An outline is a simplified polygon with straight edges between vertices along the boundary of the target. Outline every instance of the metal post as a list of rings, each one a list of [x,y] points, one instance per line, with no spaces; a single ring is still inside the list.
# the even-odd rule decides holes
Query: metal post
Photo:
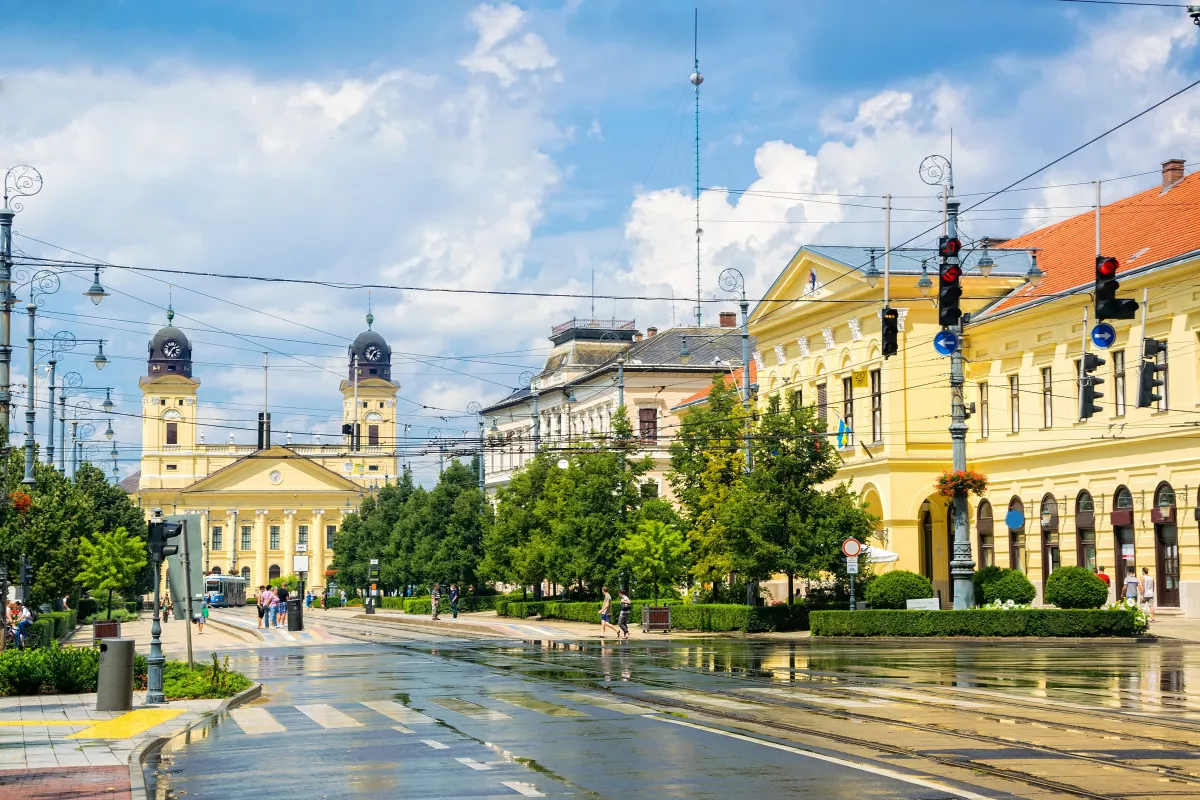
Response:
[[[485,423],[481,414],[478,420],[480,449],[479,453],[478,474],[478,484],[481,492],[485,490]]]
[[[55,401],[55,387],[54,383],[56,372],[56,359],[52,357],[48,362],[49,368],[49,374],[48,389],[49,393],[48,416],[48,431],[46,453],[46,463],[53,467],[54,461],[54,440],[55,418],[54,399]],[[51,352],[53,356],[53,350]]]
[[[618,390],[618,406],[624,406],[624,375],[623,371],[624,361],[624,355],[622,353],[618,355],[617,363],[618,369],[618,378],[617,382]]]
[[[155,580],[154,587],[154,600],[151,633],[150,653],[148,658],[147,687],[146,704],[151,705],[165,703],[165,697],[163,690],[163,667],[165,660],[161,647],[160,602],[161,561],[155,560],[154,565]]]
[[[61,475],[66,475],[66,445],[65,441],[67,420],[65,407],[66,397],[65,386],[59,397],[59,440],[58,455],[59,461],[58,470]]]
[[[540,441],[540,418],[538,408],[539,391],[534,390],[532,393],[532,445],[533,453],[536,455],[539,449]]]
[[[849,581],[849,589],[850,593],[849,606],[849,611],[856,611],[855,579],[855,575],[852,573],[848,575]]]
[[[193,668],[194,664],[191,628],[191,623],[194,618],[192,589],[190,579],[190,564],[188,540],[190,538],[186,519],[182,526],[182,560],[184,575],[184,585],[186,598],[185,603],[186,618],[187,622],[186,629],[186,646],[189,669]]]
[[[78,420],[71,420],[71,439],[72,443],[71,458],[71,480],[75,483],[77,468],[77,452],[79,443],[77,438],[78,428]]]
[[[27,409],[25,413],[26,426],[24,443],[25,455],[25,471],[22,483],[28,485],[33,485],[37,482],[34,477],[34,455],[35,443],[34,436],[35,414],[35,386],[36,382],[35,365],[35,348],[36,340],[35,325],[36,305],[33,299],[33,289],[31,284],[30,302],[26,306],[28,318],[27,349]]]
[[[1101,181],[1097,180],[1095,183],[1095,244],[1097,257],[1101,254]]]
[[[741,334],[743,373],[743,402],[746,415],[744,441],[746,469],[747,473],[753,471],[753,458],[751,446],[751,393],[750,370],[750,349],[748,325],[748,304],[743,283],[740,302],[741,318]]]
[[[15,211],[7,206],[7,192],[5,190],[5,205],[0,210],[0,290],[3,294],[0,304],[0,424],[3,428],[3,443],[6,447],[10,441],[8,435],[11,406],[10,368],[12,351],[11,344],[11,314],[13,302],[12,288],[11,229]],[[7,190],[7,176],[5,188]]]
[[[890,302],[890,260],[891,248],[890,239],[891,217],[891,205],[892,195],[885,195],[885,242],[884,265],[883,302],[884,308],[887,308]]]
[[[354,415],[351,425],[351,444],[350,449],[352,452],[357,451],[358,447],[359,411],[358,388],[358,356],[354,353],[352,360],[353,395]]]
[[[8,579],[7,568],[5,564],[0,563],[0,632],[6,632],[8,624],[7,615]],[[4,643],[7,637],[6,635],[0,635],[0,653],[4,652]]]
[[[950,565],[955,609],[969,609],[975,605],[974,590],[972,578],[975,569],[968,530],[966,494],[960,490],[953,497],[954,527],[953,555]],[[952,468],[957,472],[967,469],[965,438],[967,430],[965,408],[963,398],[964,375],[962,347],[963,335],[963,319],[958,324],[959,344],[951,355],[951,366],[952,422],[949,429],[952,441]],[[948,236],[957,237],[958,201],[952,200],[947,202]],[[959,258],[955,255],[947,260],[956,266]]]

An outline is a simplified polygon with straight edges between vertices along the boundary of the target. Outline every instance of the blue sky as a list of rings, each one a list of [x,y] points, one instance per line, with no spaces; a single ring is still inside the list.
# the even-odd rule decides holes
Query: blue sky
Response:
[[[586,292],[593,269],[604,291],[685,296],[694,282],[692,255],[692,6],[685,3],[582,0],[509,4],[385,2],[201,2],[179,3],[80,1],[10,7],[0,30],[0,164],[34,163],[47,183],[18,219],[19,246],[34,255],[63,256],[67,249],[119,264],[319,278],[335,276],[402,284]],[[703,185],[761,191],[741,199],[718,188],[703,197],[705,294],[712,297],[720,269],[737,265],[760,292],[801,243],[876,244],[882,235],[879,212],[841,204],[850,195],[909,195],[897,230],[915,234],[937,209],[936,194],[916,177],[922,156],[949,150],[952,129],[959,192],[995,189],[1196,78],[1196,31],[1180,10],[1128,8],[1037,0],[982,2],[700,2]],[[249,424],[260,394],[256,365],[267,348],[278,366],[272,390],[295,400],[277,412],[276,429],[333,432],[345,344],[363,327],[365,295],[194,278],[175,280],[176,323],[193,333],[211,442]],[[544,356],[549,326],[588,309],[586,300],[533,301],[376,293],[376,325],[405,356],[395,361],[414,435],[471,427],[445,410],[496,399]],[[129,416],[115,420],[126,472],[135,467],[138,373],[168,294],[165,280],[109,270],[104,277],[116,290],[99,312],[66,290],[47,306],[47,325],[110,338],[111,380]],[[1164,158],[1191,154],[1200,108],[1190,96],[1031,182],[1039,186],[1153,171]],[[968,219],[968,233],[1004,236],[1064,217],[1089,189],[1063,187],[1013,195]],[[664,327],[672,320],[670,304],[599,302],[597,310]],[[1151,175],[1105,186],[1110,200],[1154,183]]]

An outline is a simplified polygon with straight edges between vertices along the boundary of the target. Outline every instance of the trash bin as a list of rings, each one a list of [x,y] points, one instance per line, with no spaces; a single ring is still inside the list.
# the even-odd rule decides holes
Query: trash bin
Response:
[[[132,711],[132,704],[134,680],[134,665],[135,641],[131,639],[102,639],[99,644],[99,663],[96,711]]]
[[[364,602],[365,609],[365,613],[371,615],[375,614],[375,597],[368,596]]]
[[[290,597],[287,601],[287,623],[289,631],[299,631],[303,630],[303,605],[301,597]]]

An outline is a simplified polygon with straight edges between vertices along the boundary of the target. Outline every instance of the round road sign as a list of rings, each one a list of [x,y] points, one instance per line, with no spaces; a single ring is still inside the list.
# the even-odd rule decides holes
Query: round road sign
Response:
[[[844,541],[842,547],[842,551],[845,556],[852,558],[856,557],[861,553],[862,547],[861,543],[852,538]]]

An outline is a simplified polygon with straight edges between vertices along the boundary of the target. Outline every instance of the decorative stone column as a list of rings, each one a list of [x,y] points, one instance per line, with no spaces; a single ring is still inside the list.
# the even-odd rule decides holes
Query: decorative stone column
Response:
[[[229,568],[229,573],[240,576],[241,565],[237,561],[237,549],[240,537],[240,531],[238,530],[237,513],[235,509],[227,509],[225,519],[227,538],[226,545]]]
[[[252,544],[254,551],[254,563],[253,582],[255,586],[266,585],[268,581],[268,570],[267,561],[269,544],[267,530],[267,523],[268,509],[257,509],[255,524],[252,540]]]
[[[314,589],[323,588],[327,582],[324,574],[325,540],[325,525],[324,521],[325,509],[321,508],[312,509],[312,527],[310,532],[309,549],[309,583]]]
[[[293,574],[293,556],[295,552],[295,523],[296,509],[285,509],[282,528],[281,549],[283,562],[280,564],[282,577]]]

